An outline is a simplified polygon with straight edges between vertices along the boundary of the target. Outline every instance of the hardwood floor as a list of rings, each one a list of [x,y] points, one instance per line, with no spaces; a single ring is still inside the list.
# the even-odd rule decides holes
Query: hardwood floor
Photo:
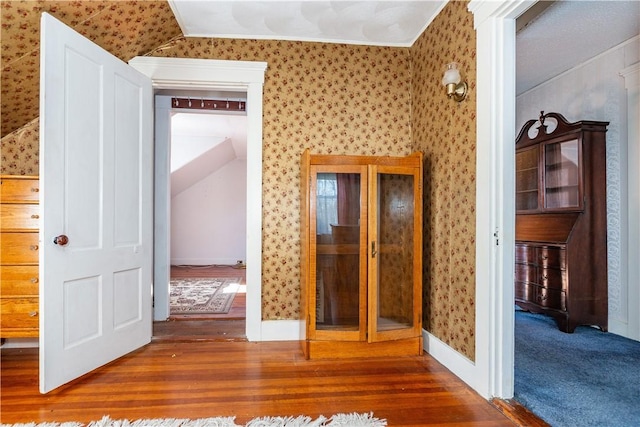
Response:
[[[305,360],[297,342],[199,342],[154,342],[46,395],[38,393],[38,349],[3,349],[1,363],[1,397],[0,418],[3,423],[61,421],[87,422],[108,415],[113,418],[177,417],[194,418],[217,416],[236,416],[236,423],[243,424],[254,417],[270,415],[306,415],[314,417],[342,412],[373,412],[376,417],[387,419],[389,426],[507,426],[516,425],[496,408],[429,356],[344,360]]]
[[[246,315],[246,293],[237,293],[228,314],[184,315],[173,315],[166,321],[154,322],[153,329],[153,341],[173,341],[178,340],[185,341],[194,340],[201,341],[205,340],[218,341],[246,341],[246,325],[245,321]],[[220,278],[237,277],[241,279],[241,284],[246,285],[246,269],[236,268],[228,266],[171,266],[171,278],[215,277]]]
[[[198,418],[218,416],[236,416],[236,424],[243,424],[255,417],[271,415],[306,415],[314,417],[342,412],[373,412],[376,417],[386,419],[389,426],[487,426],[538,425],[522,407],[494,404],[485,400],[430,356],[343,360],[305,360],[298,342],[275,342],[249,343],[244,337],[244,317],[229,316],[226,320],[205,318],[173,318],[166,322],[154,322],[154,337],[150,344],[46,395],[38,392],[38,349],[2,348],[0,365],[0,423],[72,421],[87,423],[107,415],[114,419],[167,418]],[[181,270],[175,274],[200,274],[204,277],[225,277],[223,271]],[[245,272],[229,268],[226,273],[234,276]]]

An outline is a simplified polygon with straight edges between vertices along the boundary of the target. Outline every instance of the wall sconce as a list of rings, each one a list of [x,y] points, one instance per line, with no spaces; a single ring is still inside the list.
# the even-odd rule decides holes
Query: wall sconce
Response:
[[[446,65],[442,83],[446,88],[448,97],[453,99],[458,102],[463,101],[466,97],[468,89],[468,86],[466,82],[462,80],[460,72],[458,68],[458,63],[453,62]]]

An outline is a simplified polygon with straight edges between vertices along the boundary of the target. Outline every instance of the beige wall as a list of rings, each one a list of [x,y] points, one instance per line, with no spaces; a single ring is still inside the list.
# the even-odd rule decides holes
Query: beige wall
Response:
[[[475,356],[475,187],[476,136],[475,77],[476,73],[475,34],[472,15],[467,9],[467,2],[450,2],[411,48],[413,93],[412,125],[414,149],[425,153],[424,174],[424,298],[426,302],[423,315],[424,328],[450,346],[473,360]],[[460,104],[447,98],[441,80],[445,65],[453,61],[459,63],[470,89],[467,99]]]
[[[475,122],[475,34],[466,2],[450,2],[411,49],[284,41],[178,38],[151,51],[151,56],[263,61],[268,63],[264,88],[263,171],[263,319],[297,319],[299,315],[299,156],[306,147],[315,153],[405,156],[416,149],[425,152],[425,328],[452,347],[473,359],[474,350]],[[38,119],[2,139],[2,173],[38,174]],[[448,100],[440,83],[444,65],[453,60],[460,62],[471,86],[471,96],[461,104]]]

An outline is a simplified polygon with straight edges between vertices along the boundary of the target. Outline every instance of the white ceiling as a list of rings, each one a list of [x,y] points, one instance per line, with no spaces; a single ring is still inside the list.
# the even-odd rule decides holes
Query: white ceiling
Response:
[[[206,0],[168,0],[185,37],[210,37],[291,40],[391,46],[411,46],[418,37],[446,3],[446,0],[401,1],[246,1],[242,0],[230,1]]]
[[[615,1],[557,1],[552,4],[522,30],[518,32],[516,39],[517,64],[516,73],[516,92],[519,94],[586,61],[603,52],[638,35],[640,31],[640,1]]]

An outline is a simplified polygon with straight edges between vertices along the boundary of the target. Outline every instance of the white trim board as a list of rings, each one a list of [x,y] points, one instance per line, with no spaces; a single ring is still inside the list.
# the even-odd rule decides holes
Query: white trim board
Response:
[[[134,57],[128,64],[152,79],[154,89],[211,90],[230,90],[247,92],[247,207],[246,278],[247,284],[246,333],[248,341],[262,341],[262,303],[261,299],[262,267],[262,128],[264,75],[267,67],[267,62],[235,61],[180,58]],[[168,229],[170,225],[169,208],[170,199],[168,182],[169,178],[168,147],[156,147],[156,167],[160,170],[156,173],[155,194],[156,205],[155,230],[155,248],[170,248]],[[154,257],[154,287],[159,283],[164,283],[167,290],[162,292],[168,300],[169,264],[169,255],[167,249]],[[168,302],[166,302],[167,313],[154,313],[154,320],[168,314]],[[155,144],[163,142],[159,140]]]

